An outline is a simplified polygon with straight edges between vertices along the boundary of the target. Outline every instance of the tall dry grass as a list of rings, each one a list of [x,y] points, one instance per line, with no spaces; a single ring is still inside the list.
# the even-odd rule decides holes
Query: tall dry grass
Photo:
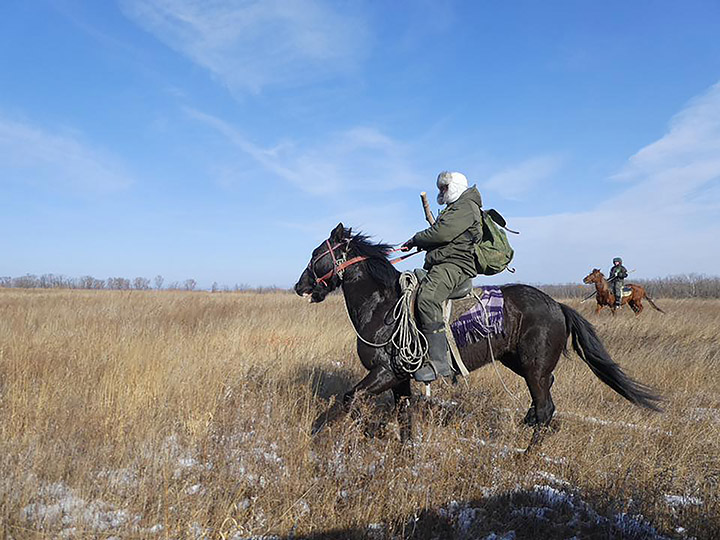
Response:
[[[354,352],[354,336],[337,295],[316,306],[290,295],[159,292],[0,290],[0,534],[6,537],[237,538],[273,534],[298,537],[377,538],[481,538],[514,530],[517,538],[645,538],[652,529],[669,537],[720,537],[720,301],[657,299],[667,316],[648,309],[637,319],[626,310],[617,317],[593,314],[591,305],[568,301],[595,324],[613,357],[632,376],[659,389],[667,399],[663,415],[635,408],[600,383],[577,357],[561,359],[553,392],[558,410],[555,431],[535,454],[523,455],[531,434],[519,425],[530,400],[524,381],[503,367],[486,367],[471,375],[467,385],[434,384],[434,403],[417,407],[414,445],[400,446],[386,396],[362,405],[362,418],[390,417],[385,437],[367,437],[368,423],[352,415],[311,438],[311,425],[333,399],[365,374]],[[569,504],[556,505],[547,498],[539,514],[538,492],[552,488]],[[622,515],[634,524],[626,528]]]

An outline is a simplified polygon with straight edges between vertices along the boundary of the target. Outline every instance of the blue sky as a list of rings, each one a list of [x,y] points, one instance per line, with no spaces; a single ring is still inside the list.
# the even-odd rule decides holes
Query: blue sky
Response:
[[[480,189],[487,208],[498,208],[521,235],[512,237],[517,272],[486,280],[543,283],[579,281],[593,267],[605,268],[620,254],[640,278],[694,272],[720,275],[720,10],[717,1],[557,2],[385,2],[134,0],[100,2],[40,1],[5,3],[0,29],[0,275],[44,274],[145,277],[163,274],[167,282],[195,278],[203,288],[213,283],[290,286],[297,280],[313,249],[339,221],[387,242],[400,243],[425,226],[418,196],[422,189],[434,195],[436,174],[443,170],[461,170]]]

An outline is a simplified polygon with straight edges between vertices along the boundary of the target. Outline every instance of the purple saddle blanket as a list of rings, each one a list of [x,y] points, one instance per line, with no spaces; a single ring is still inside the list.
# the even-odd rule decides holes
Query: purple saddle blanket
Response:
[[[480,302],[459,317],[456,321],[451,324],[451,329],[456,342],[459,347],[464,347],[471,343],[475,343],[492,335],[504,333],[504,302],[501,288],[496,286],[483,287]]]

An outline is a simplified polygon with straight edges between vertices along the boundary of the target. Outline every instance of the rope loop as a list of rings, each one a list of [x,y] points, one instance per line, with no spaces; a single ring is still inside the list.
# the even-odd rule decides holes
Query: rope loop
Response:
[[[401,294],[392,311],[392,321],[395,326],[392,334],[388,340],[382,343],[373,343],[362,337],[353,323],[346,305],[346,311],[356,335],[361,342],[371,347],[382,348],[390,345],[398,353],[392,355],[392,367],[398,373],[412,374],[421,367],[428,350],[427,340],[417,326],[414,315],[413,296],[418,284],[418,280],[414,272],[402,272],[399,279]]]

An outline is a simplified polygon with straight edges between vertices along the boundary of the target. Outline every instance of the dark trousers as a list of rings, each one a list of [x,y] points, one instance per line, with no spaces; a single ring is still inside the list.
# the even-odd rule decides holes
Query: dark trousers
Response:
[[[461,268],[451,263],[436,264],[431,267],[426,278],[421,282],[417,296],[417,307],[420,329],[426,333],[442,331],[444,327],[443,310],[443,304],[453,290],[466,280],[474,277]]]
[[[624,280],[620,279],[614,279],[612,285],[612,289],[615,296],[616,302],[615,300],[616,305],[621,304],[623,285],[624,287]]]

